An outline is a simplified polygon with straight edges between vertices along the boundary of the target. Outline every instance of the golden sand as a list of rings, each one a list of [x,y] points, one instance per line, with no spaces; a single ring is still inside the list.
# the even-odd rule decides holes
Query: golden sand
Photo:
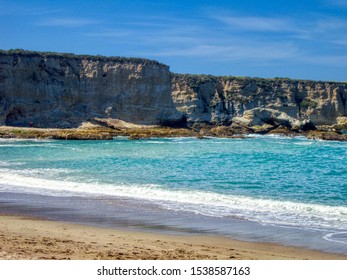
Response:
[[[41,220],[28,217],[8,216],[2,215],[0,219],[0,259],[74,259],[81,260],[85,259],[146,260],[159,260],[216,259],[222,260],[235,259],[245,259],[249,260],[258,259],[264,260],[269,259],[281,260],[328,259],[347,259],[347,256],[325,253],[317,251],[265,243],[257,243],[237,241],[227,238],[211,236],[172,235],[142,232],[127,231],[115,229],[95,227],[61,222]]]

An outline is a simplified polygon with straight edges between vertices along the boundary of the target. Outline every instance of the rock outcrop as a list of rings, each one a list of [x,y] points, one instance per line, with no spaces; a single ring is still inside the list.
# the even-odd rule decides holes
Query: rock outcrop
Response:
[[[0,125],[47,127],[76,127],[86,120],[92,121],[96,118],[119,119],[129,122],[141,124],[175,124],[181,122],[182,114],[175,109],[171,96],[169,67],[154,61],[142,59],[121,58],[117,57],[81,56],[69,54],[43,53],[23,51],[0,51]]]
[[[270,79],[227,77],[217,77],[205,75],[192,75],[172,74],[172,96],[177,109],[185,114],[189,123],[206,123],[219,125],[236,123],[247,127],[268,125],[273,126],[283,126],[295,130],[311,129],[315,126],[336,124],[338,120],[342,123],[343,117],[347,115],[347,83],[305,81],[293,80],[280,78]]]
[[[16,50],[14,51],[0,51],[0,125],[13,126],[56,127],[62,128],[77,127],[86,121],[102,124],[111,128],[120,120],[131,123],[170,126],[183,126],[188,125],[198,127],[202,124],[210,126],[229,126],[225,129],[216,129],[230,135],[231,130],[264,133],[275,129],[279,131],[286,129],[293,131],[311,130],[318,126],[332,126],[347,127],[347,83],[291,80],[283,78],[268,79],[174,74],[169,72],[169,67],[152,60],[129,58],[76,55],[70,54],[44,53]]]

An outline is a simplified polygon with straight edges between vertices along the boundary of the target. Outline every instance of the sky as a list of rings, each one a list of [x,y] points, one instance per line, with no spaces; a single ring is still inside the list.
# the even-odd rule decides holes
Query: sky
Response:
[[[302,79],[337,81],[347,81],[347,0],[228,0],[177,0],[173,1],[143,0],[126,1],[122,0],[61,0],[57,1],[37,0],[0,0],[0,49],[5,50],[18,48],[27,50],[65,52],[79,54],[114,56],[139,57],[153,59],[170,66],[171,71],[177,73],[203,74],[258,77],[266,78],[283,77]]]

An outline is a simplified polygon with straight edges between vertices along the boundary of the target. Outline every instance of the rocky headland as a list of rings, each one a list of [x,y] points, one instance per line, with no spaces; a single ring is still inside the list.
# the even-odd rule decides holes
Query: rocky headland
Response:
[[[221,77],[206,75],[175,74],[170,72],[168,66],[152,60],[133,58],[94,56],[10,50],[0,52],[0,127],[0,137],[76,139],[111,139],[115,136],[129,136],[133,139],[150,137],[187,136],[201,137],[205,136],[234,137],[251,133],[278,133],[288,135],[305,135],[309,137],[330,140],[347,140],[347,83],[294,80],[283,78],[266,79],[243,77]]]

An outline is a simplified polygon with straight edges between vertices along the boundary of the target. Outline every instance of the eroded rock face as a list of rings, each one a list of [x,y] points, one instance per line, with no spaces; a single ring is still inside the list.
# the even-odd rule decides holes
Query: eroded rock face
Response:
[[[85,121],[111,123],[116,120],[139,124],[153,124],[173,126],[183,126],[187,122],[191,124],[226,125],[230,124],[239,129],[250,128],[254,131],[268,131],[274,128],[283,127],[293,130],[310,130],[316,126],[337,124],[341,127],[345,127],[347,112],[347,83],[304,81],[281,79],[267,79],[171,74],[168,66],[149,60],[141,59],[80,56],[68,54],[42,53],[23,51],[0,51],[0,125],[47,127],[76,127]],[[99,119],[108,120],[103,122]]]
[[[111,58],[26,52],[0,52],[0,125],[26,126],[31,125],[38,127],[75,127],[84,121],[96,118],[112,118],[140,124],[155,124],[180,122],[183,114],[175,110],[171,96],[169,67],[154,61],[139,59]]]
[[[201,122],[203,123],[222,124],[239,123],[246,126],[262,125],[267,124],[285,126],[294,129],[301,129],[307,126],[336,124],[339,117],[347,115],[347,84],[343,83],[307,81],[300,81],[285,79],[262,79],[252,78],[218,77],[202,75],[188,75],[172,74],[172,96],[178,110],[186,114],[188,122],[193,123]]]

